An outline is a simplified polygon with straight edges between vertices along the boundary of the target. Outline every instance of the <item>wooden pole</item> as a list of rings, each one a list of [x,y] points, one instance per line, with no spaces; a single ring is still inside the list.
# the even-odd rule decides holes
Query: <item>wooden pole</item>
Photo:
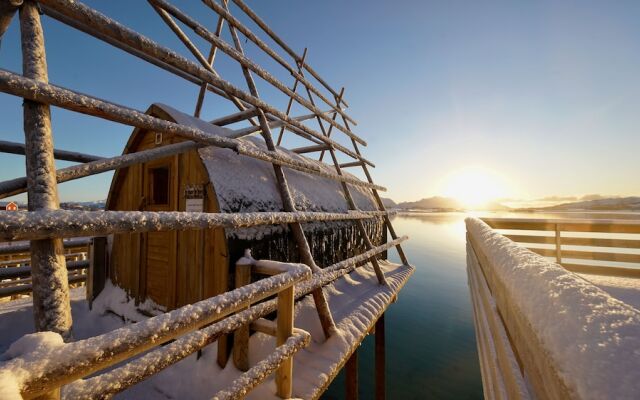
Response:
[[[386,376],[385,371],[386,365],[385,342],[385,315],[384,312],[376,322],[375,327],[375,400],[385,400],[386,396]]]
[[[59,333],[66,339],[70,339],[72,322],[67,271],[62,239],[52,238],[30,241],[31,253],[33,288],[33,306],[36,329],[40,331],[51,331]],[[26,168],[28,180],[28,211],[55,210],[59,208],[51,127],[50,110],[48,105],[24,99],[24,125],[26,153]],[[31,0],[26,0],[20,10],[20,19],[24,76],[46,83],[48,78],[43,32],[36,3]]]
[[[327,338],[333,335],[337,330],[327,301],[321,288],[313,291],[313,296],[316,308],[324,333]],[[309,245],[300,223],[296,222],[289,225],[297,245],[300,256],[300,261],[310,267],[314,274],[321,271],[314,261]],[[274,171],[284,208],[285,212],[296,212],[295,203],[291,194],[282,166],[273,163]],[[270,128],[263,111],[259,108],[258,113],[258,117],[267,149],[272,152],[277,153],[278,151],[273,141]],[[248,68],[243,65],[242,69],[252,97],[260,98],[252,76]],[[229,30],[233,38],[235,47],[239,53],[243,54],[242,47],[238,36],[233,26],[228,25]]]
[[[348,360],[345,366],[346,391],[345,396],[345,400],[358,400],[358,389],[359,385],[358,370],[358,349],[356,348]]]
[[[252,10],[241,0],[233,0],[234,3],[246,14],[278,44],[298,63],[302,58],[295,53],[269,26]],[[336,97],[338,95],[334,89],[323,80],[321,76],[308,65],[305,65],[305,69],[319,82]],[[341,102],[347,107],[349,106],[342,98]]]
[[[346,119],[355,124],[356,122],[337,105],[333,105],[331,101],[327,98],[309,81],[278,54],[274,51],[263,41],[242,23],[229,13],[226,3],[224,7],[211,0],[202,0],[217,13],[225,18],[231,26],[240,31],[246,38],[254,43],[262,50],[285,69],[326,104],[330,106],[334,111],[343,115]],[[352,133],[348,135],[353,137],[362,144],[366,145],[363,139]],[[299,63],[297,59],[295,63]]]
[[[384,220],[385,220],[385,224],[393,240],[397,239],[398,237],[388,215],[385,215]],[[386,208],[383,203],[376,189],[371,189],[380,211],[386,211]],[[396,249],[403,264],[405,265],[409,265],[408,260],[400,244],[396,245]],[[362,164],[363,171],[365,174],[369,183],[371,184],[374,182],[365,163]],[[360,155],[360,151],[356,142],[352,140],[352,144],[356,153]],[[348,122],[345,120],[343,120],[347,129],[350,129]],[[345,92],[343,87],[341,93]],[[337,97],[336,102],[340,101]]]
[[[561,246],[561,235],[560,226],[559,224],[555,224],[555,233],[556,261],[559,265],[560,264],[562,259]]]
[[[289,97],[285,113],[287,115],[289,115],[294,101],[293,97]],[[280,130],[277,141],[277,146],[281,145],[285,129],[285,126],[283,125]],[[296,92],[299,81],[296,76],[294,83],[294,84],[292,88],[292,92]],[[302,59],[304,63],[307,53],[307,48],[305,48],[303,54]]]
[[[0,2],[0,40],[8,28],[12,20],[15,13],[22,3],[22,0],[5,0]]]
[[[86,163],[103,159],[104,157],[97,156],[69,151],[54,149],[53,154],[55,159],[74,162]],[[26,153],[25,144],[6,141],[0,141],[0,152],[21,155],[25,155]]]
[[[244,372],[249,371],[249,360],[248,356],[249,338],[250,334],[248,324],[239,328],[234,332],[233,355],[234,365],[240,370]],[[249,263],[241,262],[246,259],[244,257],[236,264],[235,279],[235,287],[238,288],[242,287],[251,283],[251,264]],[[226,349],[221,350],[219,344],[218,349],[218,363],[222,368],[226,363]],[[251,304],[247,303],[244,309],[248,309]],[[224,362],[221,363],[220,357],[224,357]]]
[[[148,0],[161,7],[180,21],[191,28],[198,35],[209,42],[216,45],[220,50],[224,52],[239,63],[244,68],[249,69],[286,95],[294,97],[298,103],[313,112],[319,113],[320,111],[299,95],[293,92],[283,83],[256,63],[215,35],[202,25],[173,5],[164,0]],[[343,126],[323,115],[323,119],[365,146],[367,142],[350,132]],[[338,112],[344,120],[355,122],[338,107],[334,107],[334,110]],[[52,0],[47,0],[48,3]]]
[[[366,250],[370,250],[374,248],[374,246],[370,239],[363,222],[361,221],[355,221],[356,226],[364,240]],[[353,210],[358,211],[358,208],[354,201],[348,185],[341,181],[343,191],[349,210]],[[376,256],[370,258],[372,264],[379,283],[386,285],[387,283]],[[328,150],[332,158],[337,175],[343,176],[343,174],[334,150],[330,145]],[[317,121],[319,125],[321,132],[326,136],[331,133],[326,131],[322,121],[316,114]],[[311,104],[316,105],[311,91],[306,87],[308,98]],[[301,69],[299,74],[304,75],[303,71]],[[340,104],[338,100],[336,104]]]
[[[86,32],[104,40],[105,35],[121,44],[125,45],[131,49],[131,53],[136,55],[145,54],[144,60],[149,58],[160,60],[162,64],[168,64],[171,68],[176,69],[210,84],[225,92],[233,102],[233,97],[259,108],[286,122],[290,125],[326,143],[333,145],[335,149],[357,159],[361,159],[357,154],[336,142],[323,136],[305,125],[287,116],[281,111],[261,100],[244,92],[230,83],[222,79],[214,73],[199,65],[158,44],[152,40],[124,26],[79,2],[71,2],[67,0],[40,0],[39,4],[45,13],[65,23],[76,21],[70,25],[91,26]],[[363,162],[371,163],[363,158]]]
[[[294,323],[294,288],[291,286],[278,293],[277,297],[278,301],[277,325],[276,332],[276,345],[281,346],[293,335]],[[276,372],[276,381],[277,395],[284,399],[292,398],[293,377],[293,359],[290,357],[284,360]]]

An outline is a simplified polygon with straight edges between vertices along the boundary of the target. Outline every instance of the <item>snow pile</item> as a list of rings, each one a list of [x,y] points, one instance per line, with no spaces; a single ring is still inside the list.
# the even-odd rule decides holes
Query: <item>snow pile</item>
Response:
[[[103,314],[110,312],[122,317],[127,321],[137,322],[154,315],[158,315],[164,312],[165,308],[159,305],[150,299],[146,299],[144,302],[137,305],[135,303],[135,299],[130,297],[123,289],[115,285],[108,279],[103,290],[93,303],[93,309],[96,313]]]
[[[553,361],[563,379],[580,398],[587,399],[614,398],[618,399],[635,398],[640,390],[640,313],[634,308],[612,297],[607,293],[576,275],[511,241],[493,230],[479,219],[467,218],[466,223],[468,232],[495,268],[494,273],[504,285],[507,297],[511,301],[510,305],[524,316]]]

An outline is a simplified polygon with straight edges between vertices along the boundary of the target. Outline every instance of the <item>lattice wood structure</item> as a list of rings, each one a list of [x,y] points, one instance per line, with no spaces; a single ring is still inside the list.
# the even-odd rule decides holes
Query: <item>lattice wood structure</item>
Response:
[[[191,60],[79,2],[67,0],[1,0],[0,5],[0,38],[15,16],[19,16],[23,57],[23,74],[0,69],[0,91],[24,98],[25,144],[0,142],[0,151],[26,155],[27,176],[0,182],[0,199],[27,192],[30,212],[0,216],[1,240],[30,240],[34,312],[38,331],[55,331],[69,338],[71,327],[67,267],[63,253],[62,238],[113,234],[120,232],[142,232],[223,227],[244,227],[269,224],[288,224],[300,254],[300,259],[316,277],[310,279],[306,271],[298,269],[273,272],[282,282],[273,281],[273,286],[242,298],[240,302],[213,313],[188,326],[197,329],[238,310],[247,309],[234,316],[235,325],[210,325],[208,338],[192,346],[195,351],[248,321],[255,321],[276,308],[276,301],[261,303],[259,309],[249,304],[278,292],[279,312],[286,316],[294,300],[293,284],[303,281],[303,287],[296,287],[295,299],[311,292],[326,337],[333,335],[336,328],[322,288],[366,260],[372,264],[380,284],[385,286],[386,280],[378,261],[379,254],[394,246],[403,264],[409,264],[400,243],[407,238],[397,236],[379,194],[385,188],[374,183],[369,169],[376,166],[362,155],[361,148],[368,143],[351,129],[357,123],[346,111],[345,89],[333,89],[307,62],[307,48],[301,54],[290,48],[243,0],[233,0],[234,12],[257,27],[256,33],[233,14],[228,1],[202,0],[217,22],[212,30],[166,0],[148,0],[149,4],[195,58]],[[209,146],[232,149],[241,157],[252,157],[272,164],[285,212],[225,214],[136,211],[132,212],[95,211],[83,212],[59,210],[57,184],[179,154]],[[40,13],[109,44],[198,86],[199,91],[193,116],[201,118],[207,96],[215,95],[239,109],[236,113],[215,118],[206,131],[193,126],[164,120],[114,103],[49,83]],[[182,142],[107,158],[54,149],[50,120],[50,106],[57,107],[155,132],[184,138]],[[322,270],[315,262],[304,233],[303,221],[353,221],[366,243],[366,252]],[[349,211],[345,213],[301,212],[297,210],[287,179],[287,168],[340,182]],[[278,353],[270,360],[272,369],[278,368],[278,393],[282,398],[291,396],[291,355],[308,341],[308,336],[294,332],[292,320],[289,326],[278,326]],[[50,390],[124,358],[115,355],[111,360],[96,362],[92,369],[73,370],[63,378],[48,374],[50,381],[34,383],[22,393],[31,396],[56,393]],[[229,82],[215,70],[215,62],[222,52],[241,67],[246,90]],[[288,85],[248,56],[244,47],[249,42],[278,65],[279,72],[291,75],[293,83]],[[391,239],[386,245],[373,246],[362,220],[382,217]],[[362,211],[358,209],[348,185],[369,189],[377,205],[377,211]],[[146,342],[135,339],[123,353],[133,355],[177,337],[173,333]],[[288,100],[283,110],[259,97],[258,84],[287,96]],[[309,158],[292,158],[281,150],[290,136],[310,143],[289,150]],[[259,134],[265,142],[266,150],[247,145],[241,138]],[[56,170],[54,159],[74,161],[80,164]],[[206,51],[200,50],[190,35],[196,35],[211,46]],[[343,171],[348,168],[361,168],[365,181]],[[328,152],[330,171],[309,160],[313,157],[322,162]],[[292,116],[295,107],[306,110],[304,115]],[[129,385],[144,378],[127,379]],[[247,382],[257,383],[249,373]],[[256,328],[268,331],[263,323]]]

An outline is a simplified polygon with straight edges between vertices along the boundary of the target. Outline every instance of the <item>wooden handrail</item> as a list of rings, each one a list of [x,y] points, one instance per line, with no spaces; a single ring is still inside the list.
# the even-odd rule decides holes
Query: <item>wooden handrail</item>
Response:
[[[606,274],[629,277],[640,277],[640,253],[630,251],[640,249],[640,220],[594,219],[560,219],[482,218],[490,227],[503,231],[527,231],[527,234],[505,234],[504,236],[515,242],[522,243],[531,250],[542,256],[554,258],[560,264],[571,271],[583,273]],[[581,264],[573,262],[566,262],[567,259],[574,260],[591,260],[599,262],[610,262],[634,264],[633,268],[609,265],[601,265]],[[585,237],[583,233],[597,233],[600,237]],[[553,248],[546,247],[542,248],[535,245],[552,245]],[[566,236],[575,232],[582,236]],[[569,249],[564,246],[578,247]],[[629,234],[635,238],[628,238]],[[608,237],[602,237],[605,233]]]

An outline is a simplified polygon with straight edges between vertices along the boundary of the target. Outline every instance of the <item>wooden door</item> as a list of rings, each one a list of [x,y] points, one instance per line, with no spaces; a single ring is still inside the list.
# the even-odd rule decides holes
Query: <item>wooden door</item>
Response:
[[[144,262],[143,266],[144,288],[145,297],[150,298],[160,305],[170,309],[175,307],[176,300],[176,268],[177,246],[177,231],[163,231],[161,232],[149,232],[144,235],[142,249]],[[177,176],[177,157],[171,157],[143,164],[143,181],[144,193],[143,208],[147,211],[177,211],[177,193],[178,189]]]

